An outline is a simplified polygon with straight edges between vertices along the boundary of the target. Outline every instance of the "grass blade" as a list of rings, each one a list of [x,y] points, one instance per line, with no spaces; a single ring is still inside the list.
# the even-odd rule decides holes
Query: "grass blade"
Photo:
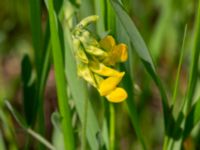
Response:
[[[199,42],[200,38],[200,0],[198,3],[198,13],[196,17],[195,30],[196,31],[194,37],[193,53],[192,58],[192,63],[190,72],[189,81],[187,92],[187,94],[184,100],[183,107],[179,113],[179,117],[177,118],[181,118],[177,124],[176,124],[175,128],[176,130],[179,126],[180,125],[182,126],[184,130],[182,134],[181,133],[181,137],[178,141],[172,140],[172,145],[174,145],[174,147],[180,149],[182,145],[182,143],[184,139],[189,133],[192,127],[189,125],[191,120],[193,125],[194,117],[194,112],[197,119],[198,117],[199,112],[198,114],[199,107],[198,102],[194,108],[191,108],[192,103],[195,92],[196,87],[197,83],[198,75],[198,64],[199,60],[200,46]],[[184,117],[180,117],[183,116],[184,114]],[[190,114],[188,113],[190,112]],[[178,134],[180,134],[179,132]],[[198,108],[195,108],[196,107]],[[195,112],[196,111],[198,112]],[[189,114],[189,117],[188,115]],[[185,117],[186,116],[188,117]]]
[[[40,135],[32,130],[33,129],[28,128],[26,131],[32,136],[39,141],[49,149],[52,150],[56,150],[54,146],[50,145],[52,144],[50,143]]]
[[[200,97],[195,104],[193,106],[187,117],[186,122],[185,129],[183,133],[183,137],[184,139],[187,138],[187,137],[190,133],[191,131],[200,120]]]
[[[174,105],[176,101],[177,91],[179,83],[180,77],[181,67],[183,60],[184,49],[185,41],[187,30],[187,24],[184,31],[183,43],[182,44],[181,53],[179,61],[177,73],[176,78],[175,84],[174,88],[172,101],[172,105]]]
[[[9,101],[5,101],[5,104],[8,109],[11,113],[19,125],[24,129],[26,129],[28,126],[24,119],[12,106]]]
[[[27,123],[30,126],[32,126],[34,122],[36,115],[35,108],[32,106],[36,106],[37,101],[35,95],[36,97],[36,83],[34,79],[33,81],[33,76],[32,65],[30,59],[28,55],[25,55],[22,61],[21,68],[22,66],[22,71],[21,73],[23,85],[23,100],[25,116]]]
[[[65,149],[72,150],[76,149],[75,148],[74,142],[73,129],[71,123],[70,109],[68,104],[67,102],[68,98],[66,88],[66,81],[64,71],[64,63],[61,46],[58,29],[58,22],[54,8],[53,0],[46,0],[46,5],[48,10],[50,23],[51,42],[52,46],[53,56],[55,71],[56,84],[57,88],[58,98],[58,103],[60,111],[60,113],[62,117],[62,122],[61,124],[64,135],[64,140],[68,142],[65,142]]]
[[[174,122],[173,115],[172,117],[171,111],[169,107],[166,93],[164,88],[155,70],[155,68],[152,59],[150,55],[147,47],[139,32],[131,19],[123,8],[120,4],[120,3],[115,0],[111,0],[111,3],[114,9],[126,32],[129,37],[131,42],[135,49],[135,50],[144,64],[145,68],[152,78],[156,84],[160,92],[162,99],[162,103],[164,118],[164,122],[166,134],[170,134],[170,127],[171,123],[169,122]]]
[[[115,0],[111,0],[111,3],[114,9],[114,10],[122,24],[130,39],[133,45],[134,46],[137,53],[141,59],[145,62],[149,63],[150,67],[155,71],[155,68],[147,47],[139,32],[131,19],[122,7],[120,3]]]
[[[114,35],[115,32],[116,34],[116,16],[114,11],[111,5],[109,0],[106,0],[104,6],[105,4],[107,14],[106,12],[106,15],[105,23],[106,31],[107,29],[110,33],[110,34]]]
[[[197,83],[198,75],[198,69],[200,50],[200,42],[199,44],[200,38],[200,0],[199,2],[198,6],[198,10],[197,14],[198,13],[196,17],[195,29],[194,42],[193,48],[192,63],[190,72],[188,89],[187,96],[186,100],[185,109],[184,109],[186,112],[189,111],[190,107],[191,107],[193,98],[195,91]]]
[[[41,24],[42,26],[41,19],[41,11],[40,0],[29,0],[30,11],[31,19],[31,29],[32,33],[33,47],[34,47],[36,68],[38,76],[41,76],[38,74],[40,74],[42,62],[42,56],[43,50],[42,52],[43,44],[43,40],[42,31]]]

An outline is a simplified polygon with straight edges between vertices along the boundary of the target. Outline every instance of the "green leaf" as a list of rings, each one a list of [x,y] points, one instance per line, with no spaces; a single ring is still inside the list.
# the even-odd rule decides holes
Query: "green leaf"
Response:
[[[43,58],[42,53],[43,55],[43,42],[42,29],[41,24],[42,26],[41,17],[41,11],[40,0],[29,0],[30,12],[31,24],[32,38],[34,50],[35,55],[36,71],[38,76],[40,76],[41,71],[41,67]]]
[[[187,95],[185,107],[186,114],[187,113],[188,109],[189,111],[192,104],[192,101],[194,96],[197,84],[198,74],[199,76],[198,71],[199,60],[200,50],[200,19],[200,0],[198,3],[198,10],[195,22],[195,28],[194,41],[192,53],[192,64],[190,70],[189,81]]]
[[[67,87],[66,82],[64,70],[64,62],[63,58],[61,42],[63,39],[62,40],[59,36],[59,25],[58,19],[54,10],[54,5],[53,0],[47,0],[45,1],[49,15],[50,26],[50,30],[53,58],[55,70],[56,85],[57,87],[58,100],[59,110],[62,117],[62,121],[61,124],[64,137],[65,143],[65,149],[72,150],[76,149],[75,148],[74,139],[73,130],[71,122],[71,118],[70,109],[68,103],[68,97],[67,93],[66,88]]]
[[[131,44],[133,45],[134,49],[140,58],[145,67],[146,70],[150,75],[156,84],[160,92],[162,99],[162,105],[163,109],[164,119],[165,130],[168,135],[170,132],[170,127],[172,122],[174,122],[173,115],[172,117],[171,110],[168,105],[167,96],[164,88],[158,76],[157,75],[151,56],[145,43],[142,37],[136,27],[134,23],[128,15],[124,9],[121,5],[117,0],[110,0],[111,3],[121,23],[130,39]]]
[[[43,144],[44,145],[49,149],[52,150],[56,150],[54,146],[50,145],[52,144],[50,143],[44,138],[39,134],[34,131],[30,128],[27,128],[26,131],[28,133],[33,137]]]
[[[187,138],[187,137],[190,133],[191,131],[200,120],[200,98],[198,98],[197,102],[193,105],[191,110],[188,115],[186,119],[185,128],[184,132],[183,133],[183,137],[186,138]]]
[[[37,101],[35,97],[36,87],[36,83],[37,82],[33,81],[32,74],[32,67],[29,56],[27,55],[25,55],[22,61],[21,67],[22,65],[22,69],[21,76],[22,74],[23,91],[23,101],[25,114],[26,120],[28,125],[32,125],[36,117],[37,112],[34,106],[36,106]]]
[[[154,72],[155,70],[155,68],[147,47],[143,39],[140,34],[135,25],[131,19],[123,8],[120,3],[115,0],[111,0],[111,3],[117,15],[129,37],[133,45],[134,46],[137,53],[141,59],[145,62],[149,63]]]
[[[172,100],[173,104],[173,106],[176,100],[176,97],[179,83],[180,77],[181,67],[183,60],[184,49],[185,41],[187,30],[187,24],[185,27],[183,41],[181,50],[181,54],[179,60],[178,68],[177,72],[176,79],[174,87],[173,96]]]
[[[51,121],[53,125],[53,131],[52,140],[53,144],[56,148],[56,149],[60,150],[64,150],[64,141],[63,134],[61,130],[61,119],[62,119],[59,113],[57,112],[53,112],[53,114],[51,116]]]
[[[105,16],[106,20],[105,18],[105,22],[106,30],[107,30],[111,33],[110,34],[114,35],[115,32],[116,34],[116,15],[111,5],[109,0],[105,0],[106,12],[107,12]]]

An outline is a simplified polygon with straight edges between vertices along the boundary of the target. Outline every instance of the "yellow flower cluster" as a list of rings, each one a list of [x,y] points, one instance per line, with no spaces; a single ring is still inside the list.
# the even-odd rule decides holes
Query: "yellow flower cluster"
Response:
[[[127,97],[127,92],[122,88],[118,86],[123,77],[126,72],[120,72],[114,68],[117,63],[126,61],[128,57],[127,50],[127,46],[124,44],[116,44],[114,38],[111,36],[107,36],[98,42],[84,27],[83,24],[86,22],[81,22],[73,33],[73,44],[75,48],[75,53],[77,62],[78,74],[81,77],[98,90],[101,96],[105,96],[110,102],[115,102],[115,103],[124,101]],[[85,18],[89,20],[92,18]]]

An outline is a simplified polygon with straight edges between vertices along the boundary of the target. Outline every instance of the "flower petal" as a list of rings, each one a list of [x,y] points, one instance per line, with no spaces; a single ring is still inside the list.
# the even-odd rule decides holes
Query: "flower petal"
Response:
[[[116,50],[117,53],[120,54],[119,57],[119,61],[121,62],[125,62],[127,59],[128,58],[127,47],[125,44],[118,44]]]
[[[115,45],[115,41],[113,37],[109,35],[105,37],[99,42],[100,44],[100,48],[101,46],[104,50],[108,51],[111,51],[114,45]]]
[[[108,56],[107,55],[107,53],[101,49],[97,47],[91,45],[86,47],[85,48],[86,52],[92,55],[104,57]]]
[[[120,72],[118,76],[114,76],[106,78],[106,79],[101,82],[100,81],[99,87],[98,89],[101,96],[104,96],[109,94],[112,90],[116,88],[117,84],[118,85],[125,73],[124,72]]]
[[[111,51],[108,52],[108,57],[105,57],[104,61],[103,59],[103,63],[110,66],[114,66],[117,62],[125,62],[127,59],[128,58],[127,47],[125,44],[117,44],[119,45],[114,45]]]
[[[91,70],[95,73],[96,73],[103,76],[121,76],[121,73],[120,72],[113,69],[104,65],[103,63],[91,62],[93,63],[89,63],[91,64],[89,65]]]
[[[106,96],[106,98],[109,99],[107,100],[111,102],[118,103],[124,101],[128,96],[126,91],[122,88],[117,87],[117,88],[114,89],[111,93]]]
[[[92,73],[88,67],[87,65],[79,64],[78,67],[78,75],[88,82],[90,84],[94,86],[95,87],[97,87],[97,85],[94,79],[94,77]]]
[[[85,53],[82,47],[80,46],[78,50],[76,52],[76,56],[78,60],[86,64],[90,63],[89,62],[89,61],[86,54]]]

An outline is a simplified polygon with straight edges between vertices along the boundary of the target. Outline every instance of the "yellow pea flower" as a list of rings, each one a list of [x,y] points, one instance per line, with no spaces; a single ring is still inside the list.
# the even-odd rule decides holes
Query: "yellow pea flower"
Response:
[[[116,102],[114,103],[121,102],[127,98],[127,94],[125,90],[123,88],[115,87],[118,85],[125,73],[123,71],[122,73],[117,71],[113,69],[108,67],[101,63],[93,63],[93,67],[90,67],[93,72],[99,75],[105,76],[109,76],[108,78],[104,79],[98,76],[99,77],[95,79],[99,81],[97,82],[99,86],[98,90],[101,96],[106,96],[107,99],[111,102]]]
[[[76,58],[77,56],[79,60],[84,63],[88,64],[89,62],[89,61],[86,54],[85,53],[82,47],[81,47],[76,51],[75,55],[76,53]]]
[[[89,68],[86,64],[79,64],[77,68],[78,68],[78,76],[82,77],[82,78],[88,82],[88,83],[97,88],[97,83],[95,81],[94,76],[90,69]]]
[[[128,58],[127,47],[126,45],[121,43],[121,44],[116,45],[114,38],[111,36],[106,36],[106,37],[102,39],[99,43],[100,43],[100,47],[107,51],[108,53],[108,57],[105,57],[104,61],[103,62],[108,65],[114,66],[117,62],[125,62],[127,59]]]
[[[96,56],[106,57],[107,55],[107,53],[101,49],[95,46],[90,45],[90,46],[85,47],[85,51],[90,54]]]
[[[102,48],[107,51],[108,51],[112,50],[113,46],[117,45],[116,44],[114,38],[112,36],[108,35],[109,36],[104,37],[99,43]]]
[[[91,16],[82,20],[75,28],[72,33],[73,33],[72,40],[73,38],[74,51],[76,55],[78,74],[81,77],[98,90],[101,96],[105,96],[108,100],[108,101],[116,103],[124,101],[128,96],[126,91],[122,88],[118,86],[123,77],[126,72],[121,72],[116,69],[116,63],[125,62],[128,58],[127,46],[124,43],[116,44],[115,40],[112,36],[108,35],[98,42],[85,27],[92,22],[97,20],[99,18],[96,16]]]
[[[116,58],[118,62],[125,62],[127,59],[128,58],[127,47],[125,44],[118,44],[115,48],[114,46],[114,50],[112,51],[114,55],[114,56],[118,57]]]
[[[124,101],[128,96],[126,91],[122,88],[117,87],[117,88],[114,89],[111,93],[106,96],[106,98],[109,99],[107,100],[111,102],[118,103]]]
[[[121,75],[120,72],[113,69],[104,65],[103,63],[93,62],[92,61],[89,65],[90,68],[93,72],[103,76],[120,76]]]
[[[113,91],[120,82],[125,73],[123,72],[122,72],[117,76],[112,76],[107,78],[101,82],[100,83],[98,89],[101,96],[105,96],[109,94],[109,93]]]

